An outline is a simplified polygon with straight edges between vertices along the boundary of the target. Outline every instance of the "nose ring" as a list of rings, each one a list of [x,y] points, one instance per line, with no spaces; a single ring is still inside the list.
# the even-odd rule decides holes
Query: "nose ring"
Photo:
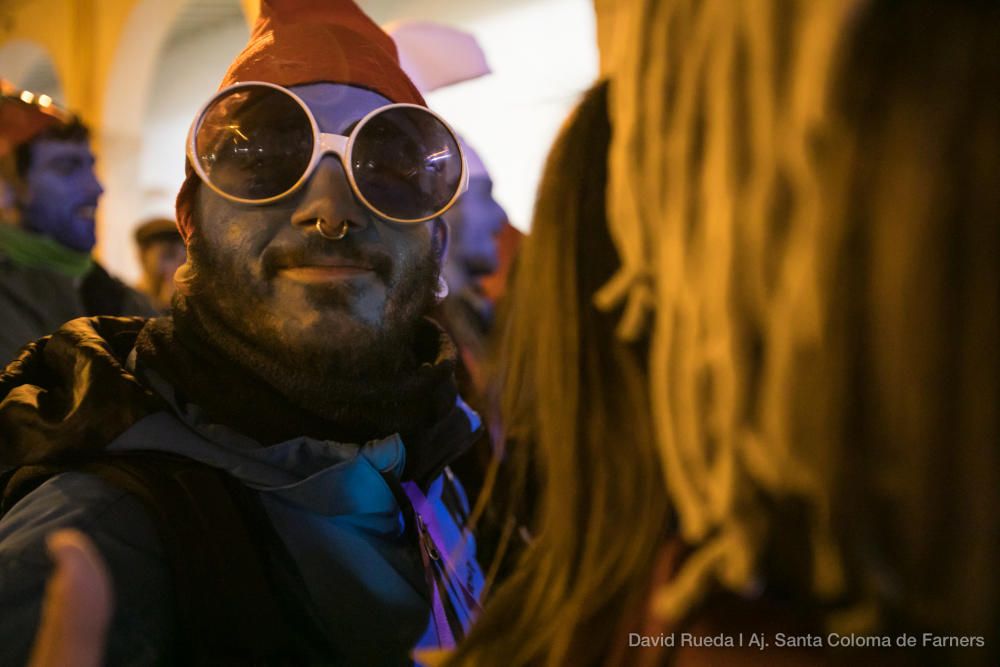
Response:
[[[335,231],[331,233],[326,231],[325,226],[328,222],[322,218],[316,218],[316,227],[320,235],[329,240],[341,240],[347,235],[350,223],[347,219],[341,220]]]

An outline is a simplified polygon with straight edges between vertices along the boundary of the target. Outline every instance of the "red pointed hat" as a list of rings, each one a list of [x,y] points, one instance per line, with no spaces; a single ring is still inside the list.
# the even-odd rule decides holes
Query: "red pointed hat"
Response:
[[[351,0],[262,0],[260,14],[247,45],[231,65],[220,85],[220,89],[241,81],[263,81],[287,87],[322,82],[353,85],[375,91],[393,102],[426,105],[420,93],[400,67],[394,41]],[[186,243],[192,234],[191,204],[199,178],[188,165],[186,178],[178,194],[176,203],[177,225]]]
[[[349,84],[370,89],[393,101],[425,105],[422,96],[400,67],[395,42],[351,0],[263,0],[260,14],[248,44],[230,67],[222,83],[222,88],[240,81],[263,81],[288,86],[319,82]]]

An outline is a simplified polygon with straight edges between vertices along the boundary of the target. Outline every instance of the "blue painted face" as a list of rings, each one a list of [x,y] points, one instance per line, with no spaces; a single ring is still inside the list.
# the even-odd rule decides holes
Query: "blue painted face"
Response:
[[[104,190],[94,174],[94,157],[86,141],[37,140],[31,147],[31,161],[24,179],[26,188],[21,204],[22,220],[26,228],[55,240],[67,247],[82,252],[90,252],[96,243],[95,216],[98,200]]]
[[[338,156],[326,155],[303,187],[284,199],[265,205],[248,205],[231,202],[204,186],[199,188],[193,209],[197,232],[189,250],[195,281],[192,294],[209,289],[215,312],[259,344],[318,352],[353,342],[374,340],[387,330],[414,322],[433,303],[444,225],[434,221],[417,224],[392,223],[377,217],[356,199]],[[344,134],[367,113],[391,102],[372,91],[345,85],[322,83],[292,88],[310,107],[322,132]],[[334,226],[346,219],[350,227],[345,238],[335,241],[322,237],[316,227],[316,218],[323,218]]]
[[[498,257],[497,237],[507,219],[507,214],[492,196],[492,180],[487,176],[481,175],[470,178],[468,190],[444,216],[451,230],[451,240],[447,259],[449,280],[454,276],[457,281],[466,284],[479,277],[492,274],[497,270],[499,262]]]

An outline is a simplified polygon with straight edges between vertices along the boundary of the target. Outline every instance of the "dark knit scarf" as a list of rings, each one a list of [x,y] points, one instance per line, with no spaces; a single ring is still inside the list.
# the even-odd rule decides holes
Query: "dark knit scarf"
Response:
[[[431,320],[422,320],[413,335],[412,360],[391,378],[367,377],[349,379],[339,388],[324,386],[293,401],[275,387],[253,361],[258,352],[246,349],[246,342],[225,327],[202,315],[183,299],[177,299],[172,316],[151,320],[139,335],[136,345],[138,367],[151,369],[176,388],[178,403],[190,402],[198,406],[212,420],[269,445],[302,436],[358,444],[400,433],[407,448],[407,462],[404,478],[426,482],[474,441],[466,416],[456,404],[457,391],[454,379],[455,349],[447,335]]]

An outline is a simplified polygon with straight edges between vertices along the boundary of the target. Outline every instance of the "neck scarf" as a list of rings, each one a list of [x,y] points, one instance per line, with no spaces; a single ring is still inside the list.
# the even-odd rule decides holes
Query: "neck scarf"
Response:
[[[194,310],[183,298],[177,301],[172,317],[153,320],[142,330],[136,345],[138,361],[164,378],[178,392],[177,401],[195,403],[214,421],[234,429],[267,446],[301,436],[341,442],[364,443],[399,432],[407,448],[407,464],[402,478],[426,481],[470,445],[479,434],[459,404],[454,376],[456,356],[453,344],[435,323],[424,319],[413,340],[414,364],[390,380],[366,379],[358,382],[358,391],[330,395],[326,401],[318,398],[307,405],[291,400],[259,374],[241,351],[242,345],[230,331]]]
[[[50,238],[33,233],[13,225],[3,224],[0,228],[0,250],[15,264],[26,267],[46,269],[76,278],[84,276],[92,267],[93,261],[89,253],[82,253],[66,247]]]

